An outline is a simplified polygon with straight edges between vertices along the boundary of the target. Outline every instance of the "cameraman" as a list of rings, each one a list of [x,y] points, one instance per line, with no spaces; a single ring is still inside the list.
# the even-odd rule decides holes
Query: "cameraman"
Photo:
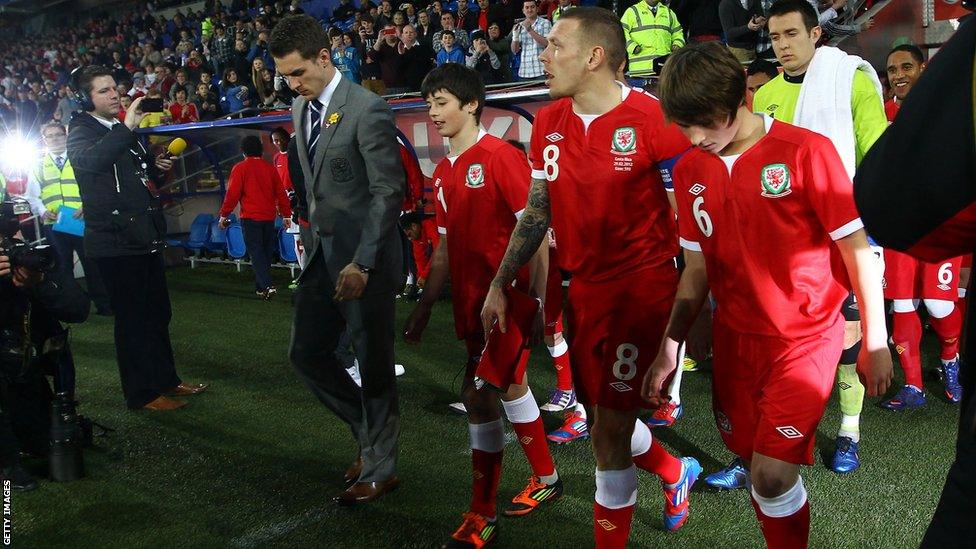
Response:
[[[167,397],[192,395],[202,392],[207,386],[184,384],[176,372],[168,328],[171,317],[171,306],[166,283],[163,253],[166,223],[156,189],[161,177],[174,164],[165,152],[153,158],[134,132],[145,115],[141,110],[142,98],[134,99],[122,124],[115,118],[121,106],[112,72],[104,67],[92,66],[76,72],[75,81],[85,112],[77,113],[70,122],[67,149],[85,205],[86,224],[84,242],[87,255],[94,260],[103,276],[114,312],[116,355],[125,400],[129,409],[174,410],[187,403]]]
[[[87,296],[73,278],[60,269],[43,272],[12,264],[6,249],[0,243],[0,409],[0,468],[0,478],[11,481],[12,489],[29,490],[36,487],[36,483],[21,465],[19,455],[22,450],[42,456],[48,452],[52,392],[43,374],[56,372],[62,353],[71,353],[67,343],[67,332],[59,322],[78,323],[85,321],[89,312],[90,303]],[[0,218],[5,224],[11,222],[12,202],[0,204]],[[21,238],[19,232],[2,236]]]

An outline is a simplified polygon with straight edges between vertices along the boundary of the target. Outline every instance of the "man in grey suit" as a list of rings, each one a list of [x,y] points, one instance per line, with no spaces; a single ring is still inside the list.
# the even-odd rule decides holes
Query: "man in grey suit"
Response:
[[[328,36],[317,21],[308,16],[300,15],[284,17],[272,31],[269,49],[278,71],[299,96],[293,103],[292,112],[313,237],[306,247],[310,256],[296,288],[290,359],[301,378],[321,402],[348,424],[359,446],[359,456],[345,475],[349,488],[334,499],[339,505],[353,505],[370,502],[397,487],[396,464],[398,448],[399,416],[394,363],[394,298],[404,284],[403,247],[397,222],[405,185],[392,112],[381,98],[342,77],[331,62]],[[362,390],[358,388],[334,355],[343,330],[348,329],[361,367]]]

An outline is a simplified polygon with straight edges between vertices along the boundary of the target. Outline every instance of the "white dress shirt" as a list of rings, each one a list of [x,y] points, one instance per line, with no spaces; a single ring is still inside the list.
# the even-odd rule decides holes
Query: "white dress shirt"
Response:
[[[329,105],[336,89],[339,86],[342,76],[339,70],[335,70],[334,76],[324,89],[317,100],[323,105],[320,114],[320,124],[326,119]],[[309,107],[305,116],[306,123],[305,130],[306,140],[310,133],[312,120],[311,117],[311,108]],[[325,129],[322,126],[320,130]],[[307,149],[307,142],[305,146]]]

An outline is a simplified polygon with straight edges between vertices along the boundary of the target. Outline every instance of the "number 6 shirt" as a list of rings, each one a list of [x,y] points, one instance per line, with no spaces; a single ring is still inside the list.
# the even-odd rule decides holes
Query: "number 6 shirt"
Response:
[[[741,155],[721,157],[696,149],[682,157],[674,167],[674,191],[678,206],[680,244],[683,248],[703,252],[710,286],[717,304],[716,322],[737,332],[791,339],[801,338],[827,330],[836,320],[849,285],[846,271],[832,242],[852,234],[863,227],[853,200],[853,187],[842,162],[831,142],[819,134],[765,117],[767,134]]]
[[[562,98],[539,110],[533,125],[530,154],[533,178],[547,180],[552,215],[551,224],[559,238],[559,266],[579,280],[590,282],[602,282],[672,261],[677,252],[675,226],[659,168],[659,163],[683,153],[690,145],[675,125],[667,125],[657,99],[621,85],[622,103],[601,116],[576,115],[570,98]]]

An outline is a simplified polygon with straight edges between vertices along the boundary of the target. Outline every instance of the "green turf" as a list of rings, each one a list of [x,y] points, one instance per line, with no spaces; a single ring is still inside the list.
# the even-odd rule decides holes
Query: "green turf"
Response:
[[[124,410],[113,353],[111,319],[95,317],[73,331],[81,412],[117,430],[86,454],[87,479],[60,485],[43,481],[37,491],[12,496],[13,545],[72,547],[435,547],[452,532],[468,502],[470,472],[467,431],[464,418],[450,414],[446,406],[457,394],[464,349],[453,337],[448,303],[438,305],[422,346],[397,345],[397,358],[408,370],[399,383],[403,424],[400,459],[401,489],[365,509],[338,509],[329,501],[340,489],[342,471],[354,459],[355,447],[347,429],[318,403],[296,378],[286,359],[291,320],[288,290],[268,304],[253,297],[251,276],[222,266],[206,266],[193,270],[182,268],[169,270],[174,316],[171,331],[179,371],[186,381],[211,383],[211,389],[184,409],[168,413],[130,412]],[[931,381],[927,408],[899,415],[867,404],[863,418],[862,469],[845,478],[827,472],[818,453],[816,465],[802,471],[813,503],[812,547],[916,547],[935,506],[952,454],[957,408],[941,400],[937,381]],[[762,540],[746,492],[718,493],[697,487],[691,497],[691,517],[679,534],[662,531],[660,486],[643,473],[631,541],[633,547],[756,547]],[[566,496],[543,512],[500,522],[500,547],[581,547],[590,546],[594,464],[587,443],[551,447],[567,489]],[[698,371],[684,376],[685,417],[673,429],[654,431],[671,450],[697,457],[709,473],[729,460],[710,415],[709,375]],[[520,448],[508,444],[499,501],[520,490],[531,473]],[[545,353],[534,353],[530,370],[537,399],[544,399],[555,378]],[[820,452],[830,451],[840,415],[834,400],[819,431]],[[411,305],[398,305],[399,323],[405,319]],[[287,283],[285,271],[277,271],[280,288]],[[559,419],[550,413],[545,419],[551,429]]]

